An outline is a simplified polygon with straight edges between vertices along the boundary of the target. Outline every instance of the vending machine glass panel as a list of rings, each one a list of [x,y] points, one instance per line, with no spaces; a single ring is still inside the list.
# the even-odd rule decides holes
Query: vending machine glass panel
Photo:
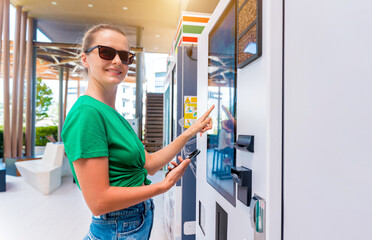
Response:
[[[215,109],[211,114],[213,122],[213,129],[209,131],[207,149],[207,181],[233,205],[235,206],[235,186],[230,173],[231,166],[235,166],[235,152],[234,145],[236,133],[236,19],[236,10],[235,1],[231,1],[209,35],[208,77],[208,103],[209,107],[214,103]]]

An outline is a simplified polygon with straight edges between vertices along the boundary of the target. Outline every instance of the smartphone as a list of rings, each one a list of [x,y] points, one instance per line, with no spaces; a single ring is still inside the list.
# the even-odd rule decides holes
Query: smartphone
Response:
[[[191,160],[197,156],[200,152],[200,151],[201,150],[197,149],[194,151],[185,158],[186,159],[190,159]],[[172,170],[168,170],[168,171],[165,175],[165,176],[169,175],[167,174]]]
[[[191,154],[186,157],[186,159],[190,159],[191,160],[197,156],[200,152],[199,148],[198,150],[197,148],[196,150],[191,153]]]

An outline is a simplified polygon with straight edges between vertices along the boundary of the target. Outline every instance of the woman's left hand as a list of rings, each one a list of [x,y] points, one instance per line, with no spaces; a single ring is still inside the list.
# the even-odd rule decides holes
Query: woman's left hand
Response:
[[[172,169],[176,168],[178,165],[179,164],[173,161],[171,161],[171,163],[173,166],[173,168],[170,166],[167,167],[168,171],[165,176],[167,176],[169,172],[173,170]],[[179,157],[180,164],[183,160],[183,159]]]
[[[212,107],[207,110],[197,121],[188,128],[188,131],[190,131],[192,135],[193,136],[200,132],[200,136],[202,136],[203,133],[213,128],[212,118],[208,116],[212,111],[214,109],[214,105],[212,105]]]

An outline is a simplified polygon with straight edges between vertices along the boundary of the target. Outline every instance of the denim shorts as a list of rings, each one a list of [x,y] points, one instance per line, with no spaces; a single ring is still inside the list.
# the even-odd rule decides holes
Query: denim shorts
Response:
[[[149,240],[153,223],[154,204],[152,199],[150,199],[128,208],[112,212],[98,216],[93,216],[88,235],[83,240],[117,240],[121,239],[130,240]]]

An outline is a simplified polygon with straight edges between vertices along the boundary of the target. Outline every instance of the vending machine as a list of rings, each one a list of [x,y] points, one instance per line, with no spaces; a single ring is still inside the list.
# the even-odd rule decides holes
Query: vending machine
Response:
[[[197,58],[198,38],[209,20],[210,14],[182,12],[169,56],[167,76],[164,87],[164,146],[166,146],[186,130],[192,123],[196,121],[198,108],[197,103]],[[173,189],[164,194],[164,211],[166,232],[169,240],[179,239],[186,240],[194,240],[196,232],[196,167],[197,157],[192,159],[188,168],[183,176]],[[192,137],[178,155],[185,158],[196,149],[196,137]]]
[[[179,46],[173,60],[170,64],[165,85],[164,100],[164,147],[180,135],[196,120],[197,108],[197,100],[196,96],[197,88],[196,78],[197,58],[196,54],[197,47],[189,46]],[[195,193],[196,185],[196,159],[193,159],[182,178],[173,189],[164,195],[165,204],[164,207],[165,222],[168,239],[178,239],[187,240],[195,239],[195,215],[196,197]],[[196,137],[192,137],[178,155],[185,158],[196,149]]]
[[[372,167],[370,140],[372,136],[372,107],[371,82],[372,31],[366,31],[372,24],[370,13],[372,1],[343,1],[341,5],[319,0],[309,1],[297,0],[279,1],[271,0],[265,1],[259,0],[247,1],[221,0],[199,38],[198,47],[198,111],[203,114],[213,103],[215,108],[211,115],[213,119],[213,129],[197,139],[197,146],[201,151],[197,163],[197,210],[196,239],[201,240],[285,240],[372,239],[371,219],[372,213],[371,171]]]

